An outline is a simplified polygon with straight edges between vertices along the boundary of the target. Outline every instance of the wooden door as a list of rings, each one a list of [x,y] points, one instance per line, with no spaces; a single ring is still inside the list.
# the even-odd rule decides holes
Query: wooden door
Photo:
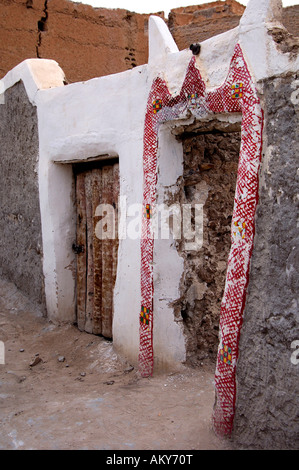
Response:
[[[76,193],[77,219],[77,229],[76,242],[73,247],[77,255],[77,325],[80,330],[95,334],[99,334],[112,339],[113,303],[113,294],[116,276],[118,245],[118,222],[119,169],[118,162],[108,163],[93,162],[88,164],[79,164],[74,166]]]

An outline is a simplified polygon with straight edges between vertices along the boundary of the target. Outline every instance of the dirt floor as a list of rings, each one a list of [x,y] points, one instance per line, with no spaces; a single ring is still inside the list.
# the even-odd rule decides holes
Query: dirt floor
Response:
[[[14,285],[1,279],[0,284],[0,339],[5,344],[5,364],[0,366],[0,450],[82,450],[215,450],[228,449],[228,443],[220,440],[214,435],[211,425],[211,416],[214,399],[214,390],[213,386],[214,372],[211,366],[204,364],[198,369],[185,368],[175,373],[154,374],[151,378],[140,378],[139,372],[115,354],[112,343],[100,337],[80,332],[74,325],[58,326],[50,323],[36,311]]]

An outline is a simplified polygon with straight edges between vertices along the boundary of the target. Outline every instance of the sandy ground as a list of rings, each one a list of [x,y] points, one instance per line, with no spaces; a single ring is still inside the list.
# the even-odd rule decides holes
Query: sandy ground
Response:
[[[211,366],[204,364],[198,370],[185,368],[175,373],[154,374],[151,378],[141,378],[139,372],[115,354],[112,343],[100,337],[80,332],[74,325],[58,326],[50,323],[36,311],[14,285],[1,279],[0,284],[0,339],[5,344],[5,364],[0,365],[0,450],[82,450],[215,450],[228,449],[228,443],[220,440],[214,435],[211,425],[211,416],[214,399],[214,390],[213,386],[214,372]]]

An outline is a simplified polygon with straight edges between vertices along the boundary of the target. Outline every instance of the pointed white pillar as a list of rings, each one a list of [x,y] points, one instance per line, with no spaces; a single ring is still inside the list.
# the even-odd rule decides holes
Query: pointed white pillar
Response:
[[[246,29],[255,27],[264,23],[275,22],[280,21],[282,16],[282,11],[283,9],[281,0],[250,0],[242,17],[240,21],[240,29]]]
[[[157,61],[159,62],[164,59],[165,59],[167,55],[171,53],[175,53],[179,51],[177,46],[166,24],[162,18],[152,15],[149,19],[149,57],[148,61],[149,65],[154,65]]]

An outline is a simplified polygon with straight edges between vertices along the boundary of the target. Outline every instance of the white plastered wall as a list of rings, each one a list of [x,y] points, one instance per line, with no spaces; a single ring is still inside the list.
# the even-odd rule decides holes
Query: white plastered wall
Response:
[[[66,267],[75,265],[75,257],[71,248],[75,238],[72,167],[67,162],[82,161],[105,155],[119,155],[120,196],[124,197],[127,208],[136,203],[141,203],[142,187],[142,161],[144,108],[135,103],[145,103],[147,93],[146,80],[146,68],[141,67],[133,73],[125,73],[92,80],[49,91],[40,95],[38,107],[40,127],[40,174],[43,180],[40,194],[42,211],[45,215],[43,222],[43,231],[49,238],[44,246],[46,289],[50,302],[49,316],[53,319],[69,321],[75,318],[75,283],[74,270]],[[138,355],[138,316],[140,300],[140,240],[127,238],[120,239],[117,277],[114,295],[114,311],[113,334],[115,347],[132,360]],[[52,113],[48,112],[50,106]]]
[[[149,63],[129,71],[63,87],[63,73],[56,62],[38,59],[27,60],[8,73],[0,83],[0,94],[21,79],[24,83],[30,101],[37,106],[40,150],[39,173],[40,203],[42,224],[45,288],[48,316],[51,321],[74,322],[76,305],[75,256],[71,248],[75,238],[75,213],[72,169],[71,162],[82,161],[105,155],[119,155],[120,181],[120,195],[126,198],[127,209],[133,204],[142,204],[142,185],[143,127],[148,94],[153,80],[158,75],[165,78],[171,93],[179,93],[191,55],[189,50],[179,52],[162,18],[151,17],[149,28]],[[267,31],[268,26],[277,21],[281,7],[281,0],[250,0],[239,27],[203,42],[197,64],[208,88],[220,87],[226,77],[235,45],[240,43],[257,86],[259,81],[285,71],[294,71],[298,69],[298,61],[278,51]],[[185,359],[185,342],[181,323],[175,322],[171,302],[178,298],[180,281],[183,271],[183,262],[176,251],[172,240],[156,240],[154,255],[154,346],[155,364],[162,367],[178,365]],[[139,346],[140,277],[140,242],[138,238],[132,239],[127,236],[119,242],[118,266],[114,297],[113,337],[115,348],[133,363],[137,363]],[[157,196],[162,202],[164,192],[174,186],[178,177],[182,174],[182,149],[170,131],[171,126],[163,125],[160,130],[158,160],[159,174]],[[127,212],[127,224],[135,218]]]

